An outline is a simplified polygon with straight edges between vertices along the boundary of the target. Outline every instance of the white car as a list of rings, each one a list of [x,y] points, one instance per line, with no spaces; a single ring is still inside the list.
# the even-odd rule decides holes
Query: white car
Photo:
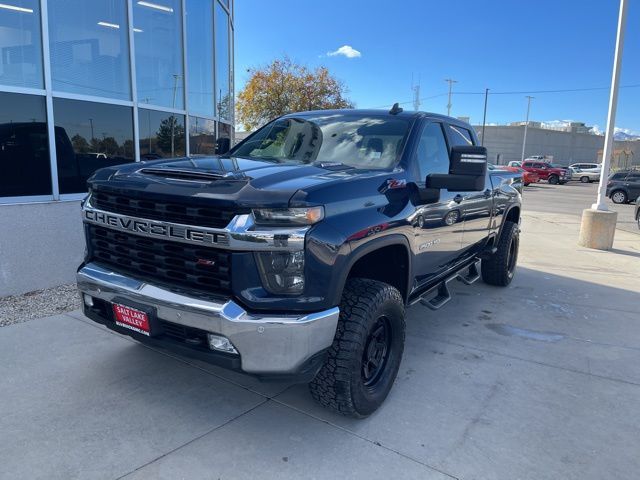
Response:
[[[593,165],[591,164],[574,164],[569,167],[571,174],[571,180],[578,181],[585,183],[589,183],[599,181],[600,177],[600,169],[590,169],[592,168],[582,169],[576,165]]]
[[[507,166],[510,167],[522,167],[522,162],[520,161],[510,161]]]
[[[601,164],[593,163],[575,163],[570,165],[570,168],[575,168],[585,172],[595,172],[600,173],[601,171]]]

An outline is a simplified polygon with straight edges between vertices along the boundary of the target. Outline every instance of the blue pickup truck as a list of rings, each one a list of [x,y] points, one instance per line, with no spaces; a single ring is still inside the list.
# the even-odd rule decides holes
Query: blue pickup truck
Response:
[[[309,384],[311,395],[322,404],[344,415],[366,417],[383,403],[396,377],[404,349],[406,308],[417,303],[437,311],[451,298],[448,283],[457,279],[469,285],[479,278],[492,285],[508,286],[515,272],[519,243],[522,179],[518,174],[502,171],[487,172],[487,156],[471,126],[456,119],[424,112],[404,112],[396,105],[389,111],[365,110],[313,111],[286,115],[267,124],[226,153],[214,156],[145,161],[100,169],[89,179],[89,194],[81,207],[88,249],[76,276],[87,318],[141,341],[265,379],[288,379]]]

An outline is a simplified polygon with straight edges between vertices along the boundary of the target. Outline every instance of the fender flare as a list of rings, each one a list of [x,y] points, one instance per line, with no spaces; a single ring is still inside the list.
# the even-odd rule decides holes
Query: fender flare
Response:
[[[518,224],[520,223],[522,210],[520,202],[515,204],[511,205],[505,212],[503,216],[503,221],[502,221],[497,234],[496,239],[499,239],[502,233],[507,218],[509,214],[514,208],[518,209],[520,214],[518,216]]]
[[[344,265],[338,279],[338,297],[342,295],[348,276],[356,262],[368,254],[385,247],[399,245],[405,248],[407,255],[408,262],[407,281],[407,291],[402,293],[406,303],[411,286],[412,270],[413,263],[412,252],[409,241],[403,234],[395,233],[371,240],[364,244],[359,246],[351,252],[347,261]]]

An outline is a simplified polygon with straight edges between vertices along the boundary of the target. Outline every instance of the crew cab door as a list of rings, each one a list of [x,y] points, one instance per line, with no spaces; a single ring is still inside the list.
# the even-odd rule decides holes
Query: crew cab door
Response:
[[[418,286],[444,270],[460,256],[463,227],[459,203],[454,199],[458,193],[431,189],[425,190],[425,179],[427,175],[436,173],[447,174],[449,170],[449,149],[444,131],[445,125],[438,121],[426,120],[422,126],[417,144],[411,162],[415,182],[422,195],[412,201],[414,210],[409,219],[413,228],[412,246],[415,261],[414,268],[415,281]]]
[[[463,192],[456,192],[454,199],[458,204],[463,223],[463,230],[462,247],[465,249],[474,247],[482,244],[488,237],[491,221],[491,217],[493,209],[493,188],[488,173],[485,180],[485,187],[483,191]],[[448,124],[446,128],[450,146],[471,146],[476,144],[475,139],[473,134],[468,129],[458,125]]]

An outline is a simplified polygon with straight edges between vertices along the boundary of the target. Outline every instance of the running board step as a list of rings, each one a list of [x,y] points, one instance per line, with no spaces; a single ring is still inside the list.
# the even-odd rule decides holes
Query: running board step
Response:
[[[459,273],[457,277],[460,281],[467,285],[470,285],[476,282],[480,277],[480,259],[470,265],[467,270],[466,274]]]
[[[437,310],[443,307],[447,303],[452,299],[451,294],[448,287],[448,283],[455,277],[452,277],[443,281],[435,288],[424,294],[420,299],[420,303],[425,306],[432,310]],[[436,295],[430,299],[424,298],[431,294],[435,289]]]

